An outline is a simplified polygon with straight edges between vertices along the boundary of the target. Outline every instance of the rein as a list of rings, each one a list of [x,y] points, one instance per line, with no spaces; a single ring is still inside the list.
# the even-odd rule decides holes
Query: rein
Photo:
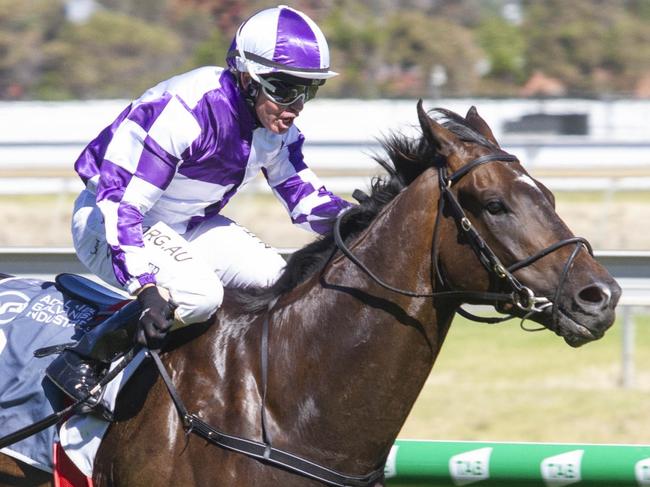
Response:
[[[345,474],[318,464],[314,462],[284,450],[273,447],[266,425],[266,390],[268,370],[268,350],[269,316],[272,305],[264,319],[261,343],[262,365],[262,406],[261,410],[262,436],[262,442],[227,434],[211,426],[194,413],[189,413],[178,393],[165,367],[156,351],[148,350],[147,354],[152,358],[179,414],[186,434],[194,433],[210,443],[225,449],[242,454],[302,476],[313,479],[334,487],[370,487],[384,476],[384,461],[381,466],[370,473],[362,476]]]
[[[450,212],[457,225],[488,274],[491,280],[504,284],[510,289],[510,293],[481,291],[433,291],[437,285],[431,283],[432,289],[431,293],[419,293],[394,287],[377,276],[351,252],[341,236],[341,222],[350,210],[346,210],[337,216],[333,229],[334,240],[339,250],[352,262],[376,283],[387,290],[409,297],[458,299],[471,303],[494,305],[498,303],[512,304],[524,313],[521,327],[528,331],[536,331],[544,328],[533,329],[523,328],[523,322],[533,314],[545,311],[547,307],[552,306],[552,322],[556,325],[559,311],[557,303],[570,268],[579,251],[584,246],[592,256],[593,251],[588,241],[581,237],[573,237],[559,241],[508,267],[504,266],[485,240],[481,236],[474,227],[451,189],[461,178],[480,165],[491,162],[518,162],[517,156],[501,152],[478,157],[448,176],[446,167],[439,168],[438,177],[441,194],[433,234],[431,254],[435,277],[444,288],[448,287],[442,277],[437,257],[436,240],[445,202],[449,204]],[[547,255],[565,246],[576,243],[576,247],[565,264],[558,287],[551,302],[547,297],[535,295],[534,291],[524,285],[514,276],[514,272],[530,265]],[[459,307],[457,312],[470,320],[486,323],[497,323],[512,319],[516,315],[509,314],[503,318],[487,318],[474,315]]]
[[[236,452],[333,487],[371,487],[384,476],[385,459],[381,462],[381,466],[366,475],[350,475],[336,471],[294,454],[272,446],[266,423],[266,395],[268,372],[268,357],[269,315],[275,302],[272,302],[264,319],[261,342],[262,392],[261,416],[262,420],[262,442],[227,434],[213,427],[195,414],[188,411],[161,360],[157,351],[147,349],[145,355],[152,358],[181,419],[186,434],[193,433],[212,444],[231,451]],[[0,438],[0,449],[27,438],[70,417],[93,395],[114,379],[133,359],[141,347],[134,347],[121,358],[115,365],[88,394],[64,409],[48,416],[39,421]]]

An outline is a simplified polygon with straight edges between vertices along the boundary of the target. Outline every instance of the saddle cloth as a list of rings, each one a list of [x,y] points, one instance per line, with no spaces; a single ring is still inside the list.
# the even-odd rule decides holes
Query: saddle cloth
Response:
[[[65,406],[63,394],[45,378],[44,371],[56,356],[35,357],[34,352],[41,348],[75,341],[109,312],[109,307],[118,296],[107,291],[107,296],[99,296],[97,287],[85,287],[82,277],[65,275],[71,282],[56,280],[60,287],[70,290],[64,294],[50,281],[10,277],[0,278],[0,379],[0,437],[4,436],[40,420]],[[47,472],[52,472],[54,467],[53,445],[59,442],[70,459],[84,475],[90,477],[95,454],[109,423],[93,416],[73,416],[60,426],[58,431],[54,426],[1,450],[5,454]],[[104,398],[112,408],[119,391],[144,358],[142,351],[106,388]]]
[[[0,372],[0,436],[6,435],[35,422],[63,407],[63,399],[57,388],[44,378],[44,371],[56,355],[38,358],[34,356],[34,351],[40,348],[77,340],[81,334],[91,326],[97,314],[93,307],[78,300],[65,297],[52,283],[40,280],[9,277],[0,280]],[[3,453],[46,471],[52,471],[52,445],[57,439],[57,430],[53,427],[3,449]]]

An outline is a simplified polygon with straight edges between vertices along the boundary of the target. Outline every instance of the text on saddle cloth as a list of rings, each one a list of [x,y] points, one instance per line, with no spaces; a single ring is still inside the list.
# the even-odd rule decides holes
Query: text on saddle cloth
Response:
[[[0,280],[0,368],[3,372],[0,376],[0,437],[34,423],[62,407],[62,399],[55,387],[45,380],[44,372],[55,356],[34,357],[34,352],[38,349],[76,340],[95,323],[96,313],[95,308],[78,300],[67,297],[57,290],[53,283],[41,280],[11,277]],[[52,466],[52,444],[56,437],[56,430],[52,427],[2,450],[6,454],[27,462],[38,468],[50,471]]]
[[[0,437],[30,425],[63,408],[64,402],[61,392],[45,378],[45,370],[57,354],[34,356],[36,350],[76,341],[106,316],[101,310],[102,306],[97,304],[97,293],[104,294],[101,286],[88,294],[83,277],[69,275],[63,279],[68,285],[59,285],[59,289],[73,287],[75,298],[61,292],[52,282],[12,277],[0,280],[0,370],[7,373],[0,374]],[[42,470],[52,471],[53,465],[52,445],[60,439],[73,461],[84,474],[91,475],[91,465],[100,441],[108,426],[107,422],[95,418],[86,420],[78,416],[74,416],[63,425],[59,434],[53,426],[5,448],[1,452]],[[112,409],[115,403],[118,392],[142,361],[144,355],[139,355],[107,386],[104,398]],[[105,304],[118,304],[119,296],[107,291]]]

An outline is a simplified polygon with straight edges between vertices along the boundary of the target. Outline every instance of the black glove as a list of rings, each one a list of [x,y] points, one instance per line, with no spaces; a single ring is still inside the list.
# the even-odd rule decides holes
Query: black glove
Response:
[[[138,343],[153,350],[157,350],[161,348],[164,339],[168,333],[172,325],[174,306],[161,296],[156,286],[149,286],[144,289],[136,296],[142,308],[142,313],[139,320],[135,337]]]

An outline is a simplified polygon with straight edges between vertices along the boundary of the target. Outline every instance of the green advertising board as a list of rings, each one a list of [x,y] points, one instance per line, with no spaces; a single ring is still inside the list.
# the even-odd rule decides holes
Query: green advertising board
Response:
[[[512,487],[521,486],[559,487],[572,485],[613,487],[626,486],[650,486],[650,446],[634,445],[554,444],[523,443],[457,442],[435,441],[398,440],[393,448],[385,469],[389,487],[416,486],[463,486],[467,485]]]

